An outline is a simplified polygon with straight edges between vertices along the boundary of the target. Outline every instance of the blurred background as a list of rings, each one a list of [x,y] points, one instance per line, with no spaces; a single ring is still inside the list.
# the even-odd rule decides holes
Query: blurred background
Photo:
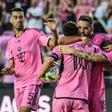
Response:
[[[9,22],[11,8],[15,7],[19,7],[24,9],[25,14],[26,18],[25,23],[25,27],[32,28],[38,28],[42,30],[47,34],[51,33],[50,32],[48,28],[43,24],[46,20],[48,18],[54,18],[57,22],[58,26],[57,29],[59,34],[62,34],[62,26],[65,22],[69,20],[74,21],[76,22],[78,17],[83,14],[88,14],[93,17],[94,21],[94,32],[97,33],[102,33],[111,34],[112,36],[112,0],[0,0],[0,69],[4,68],[3,67],[8,65],[7,59],[8,59],[6,48],[7,44],[7,41],[11,38],[14,33],[11,26]],[[0,112],[17,112],[15,105],[15,103],[13,93],[13,85],[14,75],[10,75],[12,76],[5,76],[0,78]],[[45,84],[42,91],[41,96],[39,100],[40,109],[37,111],[42,112],[51,112],[51,104],[52,96],[55,85],[56,84]],[[107,112],[112,112],[112,73],[108,71],[105,70],[105,76],[106,96],[106,100]],[[42,48],[43,58],[49,53],[49,50],[46,48]]]

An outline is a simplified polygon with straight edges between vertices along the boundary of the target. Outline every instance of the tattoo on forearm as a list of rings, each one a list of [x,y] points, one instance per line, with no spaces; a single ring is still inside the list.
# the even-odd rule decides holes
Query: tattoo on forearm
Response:
[[[108,61],[107,58],[105,56],[99,56],[99,58],[98,58],[98,55],[92,54],[91,53],[87,53],[82,51],[75,51],[74,55],[78,57],[85,59],[85,60],[88,60],[88,61],[96,61],[96,59],[95,59],[97,57],[97,60],[98,62],[106,62]],[[95,58],[94,58],[95,57]]]
[[[83,52],[77,51],[75,52],[75,56],[83,58],[86,60],[91,61],[95,61],[93,60],[92,59],[92,55],[90,53],[86,53],[82,51]]]

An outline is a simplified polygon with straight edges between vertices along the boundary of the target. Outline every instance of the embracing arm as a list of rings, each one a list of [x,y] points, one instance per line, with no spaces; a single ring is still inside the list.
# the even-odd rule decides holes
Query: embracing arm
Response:
[[[84,59],[89,61],[100,62],[108,62],[108,59],[103,55],[95,54],[94,52],[94,54],[81,51],[77,50],[66,45],[60,45],[58,48],[59,51],[64,54],[68,54],[76,56]]]
[[[74,38],[71,38],[63,36],[63,37],[58,39],[58,44],[61,45],[65,45],[73,43],[79,41],[81,41],[81,37],[79,36],[74,36]],[[68,38],[69,38],[69,39],[68,40]]]
[[[52,65],[54,61],[54,58],[50,57],[47,57],[44,62],[41,69],[38,74],[38,77],[41,79]]]
[[[78,57],[82,58],[89,61],[98,62],[108,62],[108,59],[103,55],[99,55],[94,53],[94,54],[89,53],[81,51],[76,50],[73,52],[73,56],[74,55]]]

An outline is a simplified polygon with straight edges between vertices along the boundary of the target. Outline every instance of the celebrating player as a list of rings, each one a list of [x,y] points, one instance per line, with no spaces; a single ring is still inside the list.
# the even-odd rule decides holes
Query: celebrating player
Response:
[[[37,76],[38,72],[40,69],[42,65],[42,61],[41,56],[40,46],[45,46],[54,47],[57,43],[57,36],[55,22],[54,20],[50,19],[47,22],[48,28],[49,26],[54,35],[54,38],[50,38],[41,31],[39,29],[29,28],[30,29],[24,28],[24,18],[25,20],[24,11],[20,8],[13,8],[11,11],[10,23],[12,24],[15,34],[13,38],[8,42],[8,46],[9,60],[10,66],[2,70],[2,74],[6,74],[5,75],[14,73],[15,75],[14,88],[15,98],[17,106],[18,111],[21,112],[31,112],[31,110],[36,110],[38,107],[38,101],[40,93],[40,88],[41,90],[42,83]]]

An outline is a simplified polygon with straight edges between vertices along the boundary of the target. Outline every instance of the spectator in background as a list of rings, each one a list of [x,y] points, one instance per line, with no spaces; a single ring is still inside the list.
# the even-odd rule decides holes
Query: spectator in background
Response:
[[[112,8],[111,11],[108,16],[107,25],[107,30],[108,34],[112,34]]]
[[[71,20],[72,21],[76,21],[76,16],[74,12],[73,13],[73,9],[75,5],[73,1],[71,0],[60,0],[59,9],[58,7],[58,11],[57,14],[58,12],[58,17],[59,17],[62,23],[63,24],[68,21]]]
[[[100,18],[99,20],[95,15],[95,9],[93,9],[89,14],[93,19],[94,23],[93,21],[93,32],[96,33],[108,33],[106,31],[106,27],[105,26],[102,22],[101,20],[100,22]]]
[[[109,5],[109,0],[105,0],[101,2],[100,2],[99,6],[96,8],[95,15],[98,19],[103,19],[107,10],[107,9]]]
[[[31,0],[20,0],[22,8],[24,10],[25,16],[26,14],[27,9],[30,7]]]
[[[107,33],[105,28],[103,26],[98,19],[99,18],[93,17],[94,22],[93,27],[94,27],[93,32],[96,33]]]
[[[6,29],[5,18],[5,7],[6,7],[3,1],[0,1],[0,35],[2,35]]]
[[[12,9],[15,5],[15,0],[4,0],[6,5],[6,10],[9,14],[10,13],[10,9]]]
[[[88,1],[86,0],[78,0],[77,3],[76,7],[74,7],[74,13],[75,13],[77,18],[81,17],[79,16],[82,15],[87,14],[91,11],[93,7],[89,4],[88,5]]]
[[[39,6],[39,0],[31,0],[31,5],[28,9],[26,13],[26,17],[27,19],[25,25],[26,27],[31,28],[36,28],[43,29],[43,23],[42,18],[43,12],[43,8]]]
[[[50,18],[54,18],[55,5],[54,1],[50,2],[49,0],[45,0],[45,4],[42,17],[43,21],[43,22],[47,20],[46,19]],[[51,31],[44,25],[43,27],[45,32],[48,33]]]
[[[50,2],[49,0],[46,0],[46,4],[44,8],[43,18],[44,22],[47,18],[53,18],[53,11],[55,7],[54,3],[53,5],[54,2]]]

